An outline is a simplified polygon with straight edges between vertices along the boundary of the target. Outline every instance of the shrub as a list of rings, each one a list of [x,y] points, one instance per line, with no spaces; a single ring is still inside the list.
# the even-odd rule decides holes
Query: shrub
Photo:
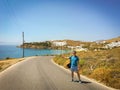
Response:
[[[95,69],[91,75],[90,76],[90,77],[94,78],[99,81],[104,83],[105,84],[109,86],[111,86],[115,88],[118,88],[119,90],[120,86],[120,70],[112,69],[110,69],[102,67],[100,68]]]
[[[108,83],[108,80],[110,77],[109,73],[110,75],[110,69],[107,69],[103,67],[104,68],[99,68],[95,69],[91,75],[89,75],[97,80],[101,81],[99,82],[104,82]]]
[[[11,58],[10,57],[6,57],[7,60]]]
[[[79,63],[81,67],[85,64],[85,60],[84,59],[80,59]]]

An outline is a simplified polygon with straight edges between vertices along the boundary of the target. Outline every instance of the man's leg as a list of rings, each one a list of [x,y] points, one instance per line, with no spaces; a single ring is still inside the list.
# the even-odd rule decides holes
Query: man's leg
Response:
[[[80,74],[79,71],[77,71],[77,75],[79,80],[79,83],[83,83],[82,82],[80,78]]]
[[[72,70],[71,73],[72,81],[74,81],[74,72]]]
[[[77,74],[79,81],[81,81],[80,76],[79,70],[78,72],[77,70]]]

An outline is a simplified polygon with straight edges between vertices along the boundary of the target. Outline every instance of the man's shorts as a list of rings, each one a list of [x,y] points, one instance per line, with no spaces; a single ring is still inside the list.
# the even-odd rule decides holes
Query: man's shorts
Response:
[[[73,72],[77,72],[78,71],[78,67],[76,66],[72,67],[71,68],[72,73]]]

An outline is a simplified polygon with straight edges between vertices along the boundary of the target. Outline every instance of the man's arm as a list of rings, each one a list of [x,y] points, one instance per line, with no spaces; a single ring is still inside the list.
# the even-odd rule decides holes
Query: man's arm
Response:
[[[79,58],[78,59],[78,63],[77,61],[78,66],[78,70],[80,70]]]

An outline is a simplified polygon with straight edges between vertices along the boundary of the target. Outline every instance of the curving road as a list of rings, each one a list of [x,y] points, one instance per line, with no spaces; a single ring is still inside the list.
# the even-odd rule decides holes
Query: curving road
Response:
[[[54,57],[50,56],[37,56],[39,57],[35,57],[29,58],[12,66],[4,71],[0,73],[0,90],[110,90],[112,89],[103,86],[96,83],[83,78],[82,77],[83,83],[71,82],[71,78],[70,73],[54,64],[51,60]]]

